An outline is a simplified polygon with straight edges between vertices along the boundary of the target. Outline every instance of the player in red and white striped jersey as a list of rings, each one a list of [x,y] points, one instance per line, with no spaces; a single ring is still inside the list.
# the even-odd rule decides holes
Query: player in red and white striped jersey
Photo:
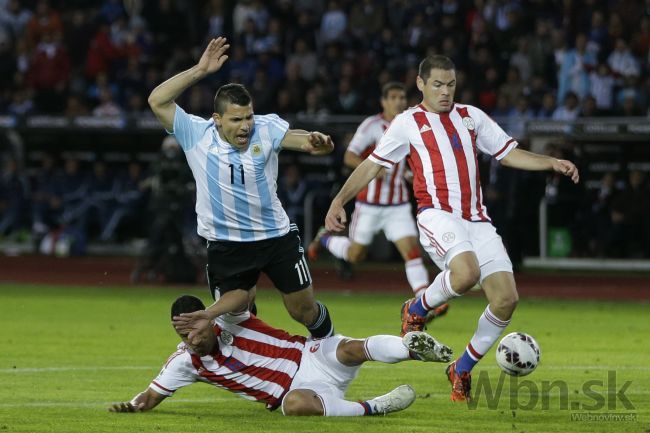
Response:
[[[419,299],[408,300],[402,307],[402,332],[424,328],[426,312],[464,293],[477,284],[481,284],[489,303],[478,322],[478,326],[463,355],[448,367],[448,377],[452,385],[452,401],[467,401],[470,397],[471,369],[497,340],[509,322],[518,301],[518,297],[510,260],[500,237],[491,223],[482,199],[477,159],[477,151],[492,155],[505,166],[533,171],[552,170],[567,176],[577,183],[580,177],[574,163],[517,149],[517,142],[506,134],[493,120],[477,107],[454,103],[456,81],[455,66],[449,58],[435,55],[421,61],[416,84],[423,95],[422,103],[407,110],[395,118],[374,151],[352,174],[332,203],[326,218],[326,229],[334,231],[342,231],[347,220],[343,206],[384,168],[391,167],[406,157],[414,176],[413,188],[418,205],[417,220],[422,244],[442,271]]]
[[[407,279],[416,297],[420,296],[429,284],[429,276],[422,259],[417,237],[417,230],[410,205],[408,189],[404,178],[406,166],[405,161],[400,161],[390,167],[386,167],[379,176],[371,180],[368,185],[356,196],[356,202],[348,237],[333,236],[321,229],[309,246],[308,253],[310,259],[315,260],[321,247],[325,247],[336,257],[354,264],[365,259],[368,247],[377,233],[383,231],[387,239],[395,244],[404,261]],[[344,157],[345,164],[354,169],[374,151],[375,147],[394,118],[406,108],[406,89],[402,83],[388,82],[382,88],[381,104],[383,109],[382,113],[366,118],[359,126],[349,144]]]
[[[213,329],[203,329],[190,342],[187,333],[177,332],[183,341],[168,359],[160,372],[145,391],[138,394],[129,402],[116,403],[108,409],[114,412],[136,412],[149,410],[183,387],[199,381],[233,392],[248,400],[262,402],[270,411],[280,407],[285,415],[355,416],[381,414],[405,409],[415,400],[415,391],[408,385],[401,385],[385,395],[359,402],[345,400],[344,395],[349,383],[355,378],[362,363],[369,360],[392,363],[408,360],[443,362],[451,359],[452,351],[424,332],[414,332],[402,337],[380,335],[358,340],[337,335],[316,340],[294,335],[268,325],[248,312],[221,316],[215,320]],[[183,295],[172,304],[172,317],[206,308],[201,300],[193,296]]]

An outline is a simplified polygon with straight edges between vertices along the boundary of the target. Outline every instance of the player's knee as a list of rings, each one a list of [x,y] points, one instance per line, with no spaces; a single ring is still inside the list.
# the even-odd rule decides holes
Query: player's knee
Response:
[[[323,409],[318,398],[309,395],[299,390],[294,390],[287,393],[282,402],[282,411],[284,415],[289,416],[323,415]]]
[[[352,340],[348,339],[343,341],[338,345],[336,353],[337,359],[338,361],[347,366],[358,366],[367,360],[365,353],[363,340]]]
[[[459,293],[463,293],[469,290],[477,284],[479,283],[480,277],[480,268],[477,266],[468,266],[461,272],[457,272],[453,273],[450,277],[452,281],[452,288]]]
[[[490,302],[490,308],[497,317],[502,320],[509,320],[517,306],[519,298],[517,292],[516,291],[509,293],[505,293],[500,296],[496,299]]]

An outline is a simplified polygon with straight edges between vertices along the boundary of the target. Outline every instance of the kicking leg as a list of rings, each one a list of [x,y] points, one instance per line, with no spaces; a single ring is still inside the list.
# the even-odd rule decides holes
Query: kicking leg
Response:
[[[315,301],[313,293],[313,287],[311,286],[293,293],[283,293],[283,300],[286,308],[293,319],[305,325],[314,338],[322,338],[333,335],[334,331],[330,315],[328,310],[322,303]]]

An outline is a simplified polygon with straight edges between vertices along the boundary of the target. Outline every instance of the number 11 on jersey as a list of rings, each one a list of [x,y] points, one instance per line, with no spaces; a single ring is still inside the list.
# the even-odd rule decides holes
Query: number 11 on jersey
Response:
[[[231,172],[231,184],[235,184],[235,165],[233,164],[229,164],[229,165]],[[243,165],[241,163],[239,166],[241,184],[245,184],[244,169]]]

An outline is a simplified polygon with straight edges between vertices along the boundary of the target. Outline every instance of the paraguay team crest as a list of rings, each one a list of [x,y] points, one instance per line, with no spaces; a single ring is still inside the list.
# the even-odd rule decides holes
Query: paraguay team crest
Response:
[[[463,125],[469,130],[471,131],[475,129],[475,125],[474,120],[470,117],[464,117],[462,120]]]
[[[262,155],[262,149],[260,144],[256,143],[252,145],[251,151],[253,156],[258,156]]]

